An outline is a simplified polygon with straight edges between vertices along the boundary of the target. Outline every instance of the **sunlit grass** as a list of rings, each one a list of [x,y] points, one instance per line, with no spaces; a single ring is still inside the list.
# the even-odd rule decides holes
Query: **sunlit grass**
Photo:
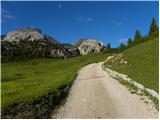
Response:
[[[111,62],[111,61],[105,63],[105,64],[107,68],[110,64],[110,68],[121,73],[127,74],[129,77],[138,82],[144,85],[145,87],[153,89],[158,92],[159,90],[159,78],[158,71],[159,71],[158,67],[159,63],[158,56],[158,42],[159,42],[158,38],[156,39],[154,39],[131,48],[123,52],[123,59],[127,61],[127,64],[121,64],[120,61]]]
[[[107,54],[102,53],[98,53],[96,54],[92,54],[84,56],[75,57],[66,59],[67,60],[59,59],[37,59],[28,61],[18,62],[3,63],[2,66],[2,108],[4,108],[15,103],[33,101],[37,98],[47,93],[51,90],[55,90],[56,91],[60,86],[64,85],[73,81],[76,75],[78,70],[85,65],[90,63],[102,61],[106,59],[107,58]]]

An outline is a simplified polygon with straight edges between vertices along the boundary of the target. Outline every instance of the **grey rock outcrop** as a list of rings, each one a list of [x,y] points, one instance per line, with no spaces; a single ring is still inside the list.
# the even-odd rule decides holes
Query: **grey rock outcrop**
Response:
[[[80,54],[78,49],[76,47],[69,45],[62,45],[62,47],[57,49],[52,49],[51,52],[51,57],[64,57],[67,56],[65,57],[72,56],[76,56]]]
[[[100,52],[100,51],[103,47],[104,46],[102,42],[95,39],[80,39],[79,41],[75,43],[75,45],[79,50],[81,55],[87,55],[85,54]]]
[[[12,42],[19,42],[20,40],[23,41],[25,40],[30,41],[36,41],[34,40],[39,41],[43,41],[53,44],[51,43],[56,44],[60,44],[58,41],[51,37],[43,34],[40,29],[28,27],[23,27],[25,28],[21,28],[14,31],[8,33],[3,39],[3,41]]]
[[[40,30],[28,27],[24,28],[22,28],[12,32],[9,32],[4,39],[4,41],[13,42],[19,42],[21,39],[22,41],[27,39],[28,41],[32,41],[37,40],[44,39],[44,35],[42,34]]]

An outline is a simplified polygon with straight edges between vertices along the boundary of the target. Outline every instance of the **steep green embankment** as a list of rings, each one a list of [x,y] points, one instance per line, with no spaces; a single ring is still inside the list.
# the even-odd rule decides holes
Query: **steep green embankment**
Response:
[[[158,73],[159,69],[158,53],[159,49],[158,38],[157,38],[138,45],[127,50],[123,52],[122,53],[122,58],[114,60],[114,63],[112,59],[104,64],[104,65],[109,68],[119,72],[122,73],[126,74],[131,78],[136,81],[144,85],[145,87],[153,89],[158,92],[159,90],[159,77]],[[123,61],[127,61],[127,64],[126,64],[120,61],[123,59]]]
[[[52,104],[56,104],[56,99],[59,102],[61,98],[60,97],[61,92],[59,91],[59,87],[66,85],[72,82],[74,79],[76,75],[78,70],[85,65],[90,63],[102,61],[106,59],[107,58],[107,54],[102,53],[98,53],[96,54],[92,54],[84,56],[75,57],[66,59],[67,60],[59,59],[39,59],[27,61],[19,62],[2,63],[2,93],[1,91],[2,96],[2,118],[41,118],[43,114],[47,114],[46,109],[47,111],[50,104],[51,108],[52,109],[53,109]],[[55,96],[59,96],[59,97],[55,99]]]

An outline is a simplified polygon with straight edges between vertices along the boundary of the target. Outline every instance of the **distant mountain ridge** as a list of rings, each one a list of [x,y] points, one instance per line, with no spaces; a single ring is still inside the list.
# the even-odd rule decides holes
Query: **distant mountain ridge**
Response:
[[[40,58],[44,57],[51,58],[59,58],[71,56],[85,55],[91,53],[100,52],[104,45],[103,44],[103,43],[95,39],[88,38],[86,39],[81,39],[77,41],[75,45],[67,44],[61,44],[59,41],[52,37],[45,34],[43,34],[41,30],[37,28],[28,27],[24,27],[8,33],[5,35],[1,35],[2,49],[2,62],[4,58],[5,59],[4,61],[8,60],[19,59]]]

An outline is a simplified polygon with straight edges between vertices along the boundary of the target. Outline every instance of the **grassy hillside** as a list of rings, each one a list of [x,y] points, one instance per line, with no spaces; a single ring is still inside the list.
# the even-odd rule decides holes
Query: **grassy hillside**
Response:
[[[2,98],[2,108],[6,108],[10,105],[17,103],[22,103],[26,102],[33,101],[45,94],[46,94],[50,91],[57,91],[57,90],[60,86],[64,85],[73,81],[76,75],[78,70],[82,67],[87,64],[104,60],[107,56],[107,54],[99,53],[95,54],[92,54],[84,56],[75,57],[66,59],[67,60],[57,59],[58,60],[52,59],[39,59],[22,62],[17,62],[3,63],[2,66],[2,94],[1,92]]]
[[[158,73],[159,69],[158,68],[159,64],[158,57],[158,48],[159,50],[158,38],[146,42],[131,48],[121,53],[123,57],[120,59],[115,60],[114,62],[110,61],[105,63],[105,66],[110,68],[121,73],[127,74],[129,77],[138,82],[144,85],[145,87],[153,89],[158,92],[159,90],[159,77]],[[127,64],[120,63],[121,59],[123,59],[128,62],[127,63]]]

